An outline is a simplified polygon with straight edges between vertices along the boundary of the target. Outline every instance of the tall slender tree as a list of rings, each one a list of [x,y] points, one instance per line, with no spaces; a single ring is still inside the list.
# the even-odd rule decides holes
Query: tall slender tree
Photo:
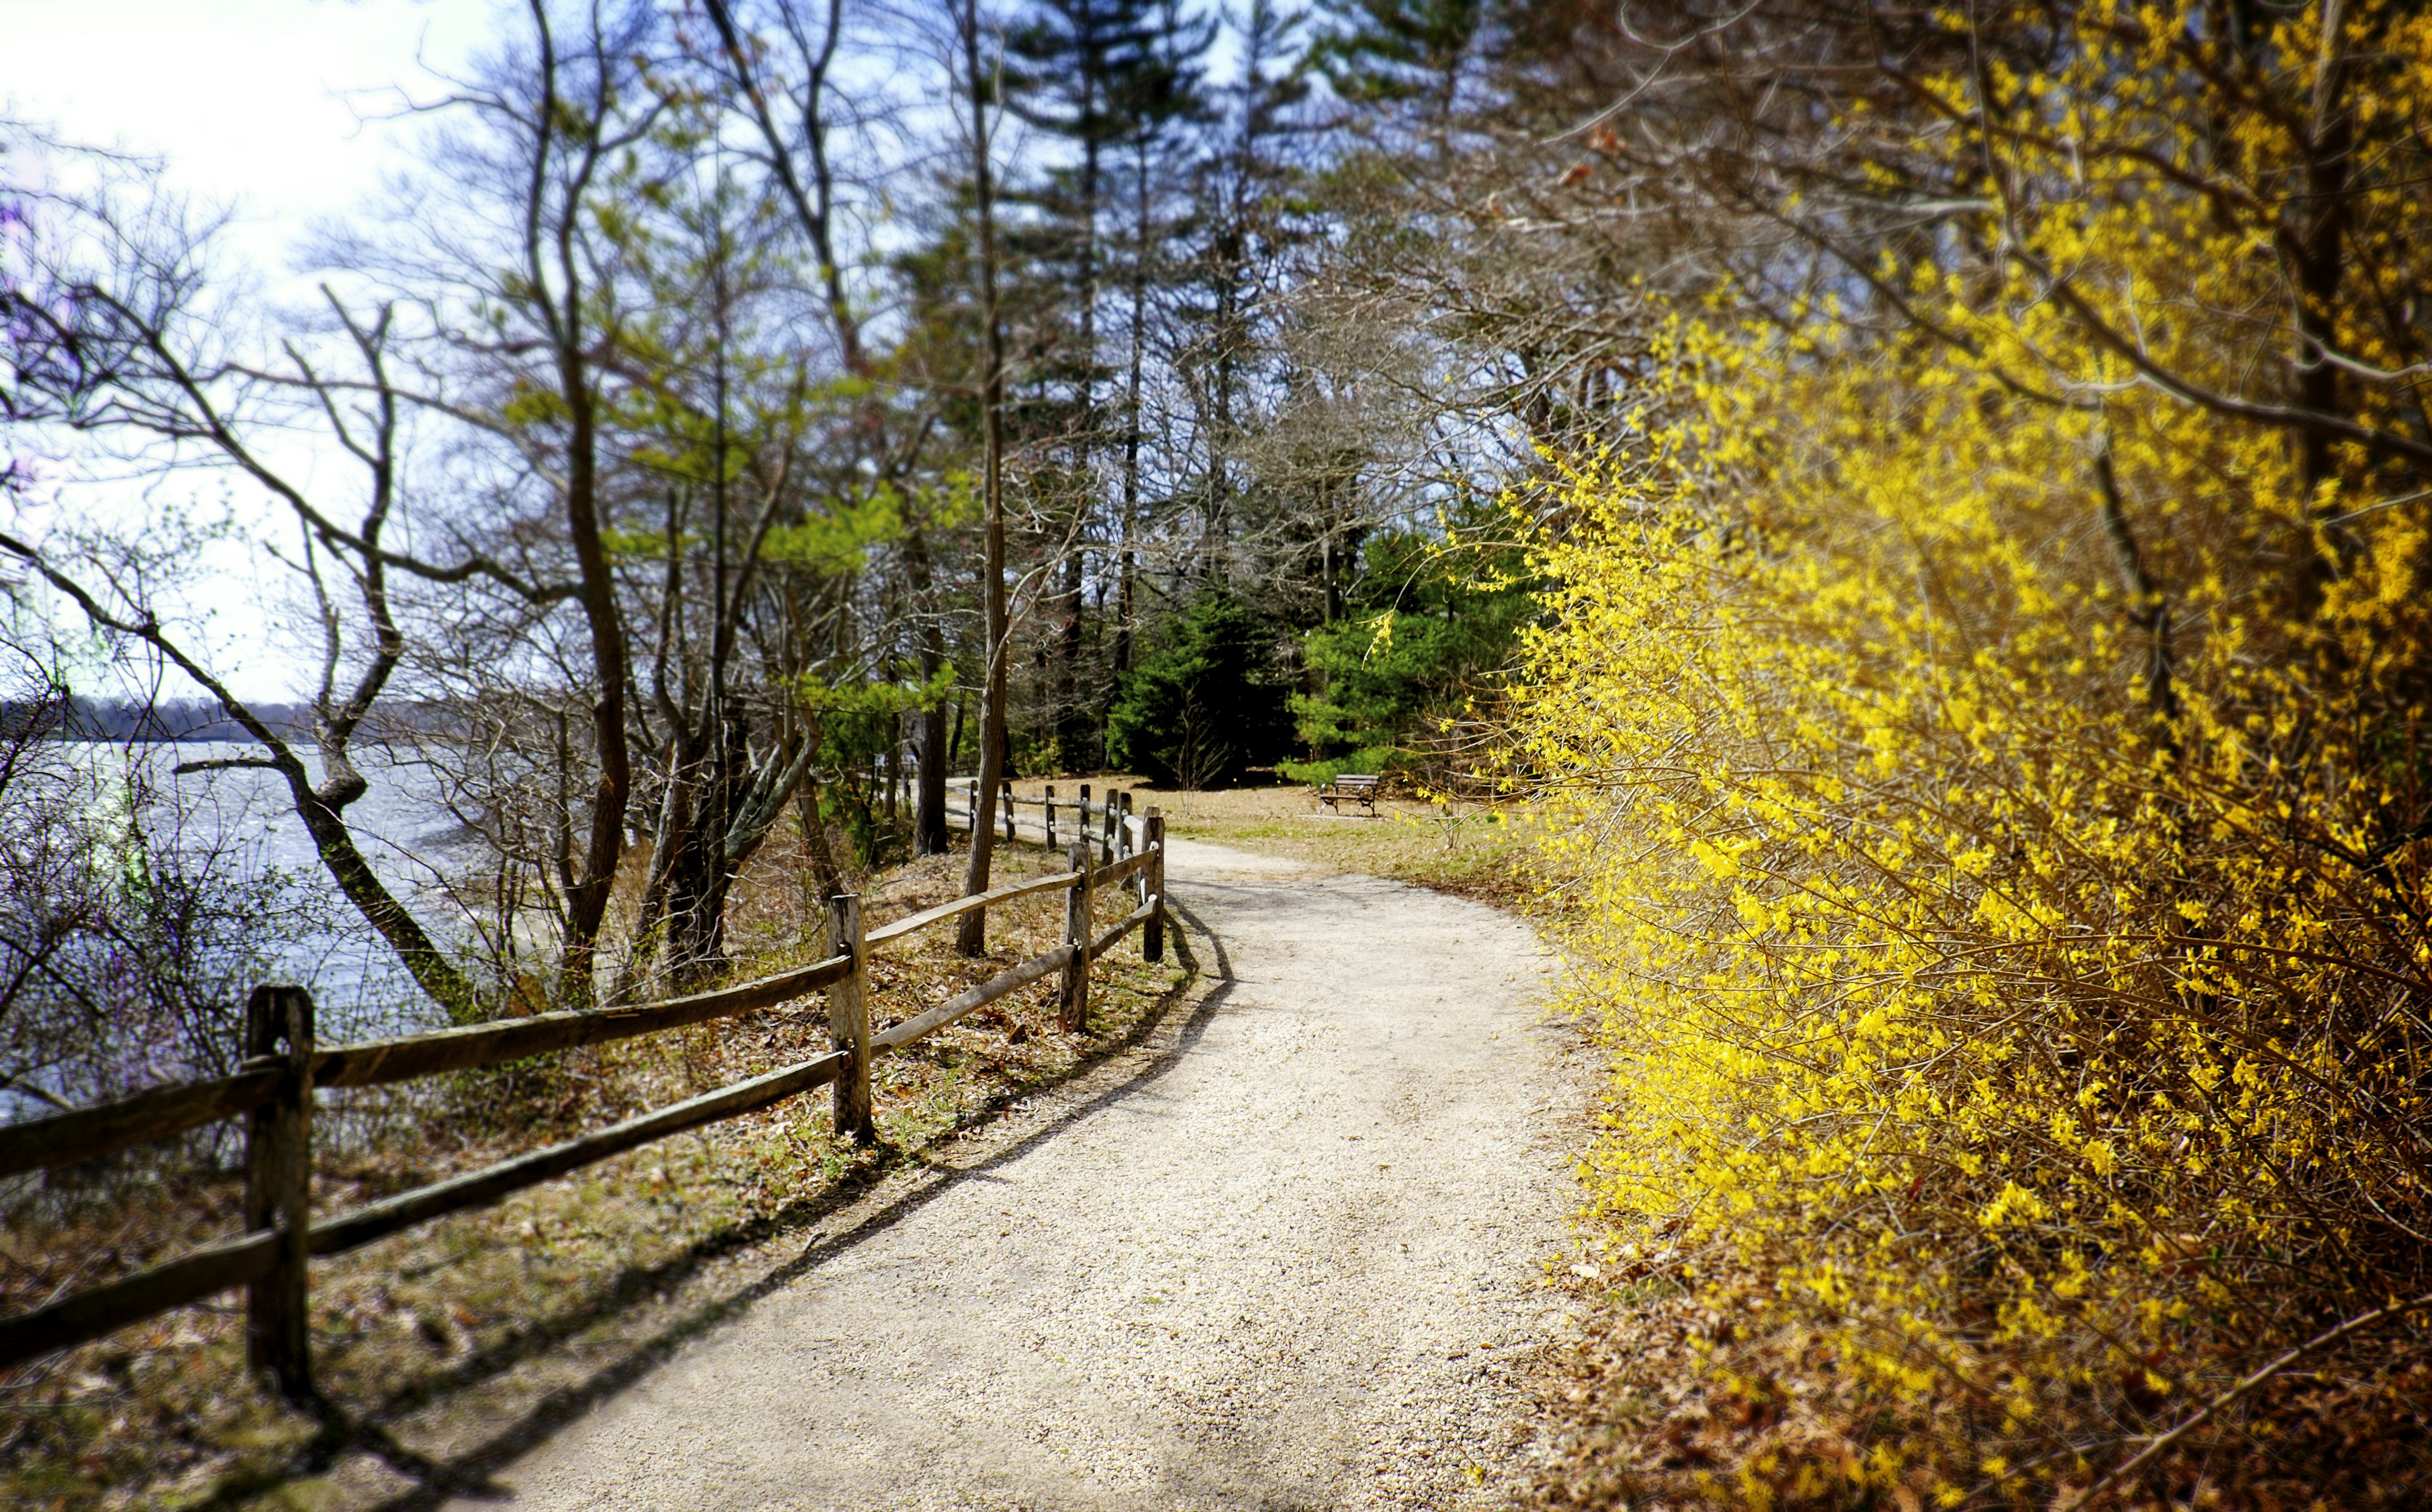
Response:
[[[966,894],[985,893],[989,882],[997,797],[1005,776],[1009,659],[1004,486],[1005,454],[1005,343],[1001,301],[994,128],[996,102],[1003,96],[1003,61],[992,50],[981,0],[960,0],[953,15],[961,99],[967,109],[967,142],[976,232],[974,274],[983,327],[984,361],[981,376],[984,656],[978,781],[966,878]],[[985,910],[974,909],[960,917],[956,946],[963,954],[979,955],[986,948]]]
[[[1008,33],[1007,104],[1015,114],[1054,141],[1069,158],[1047,168],[1028,196],[1042,213],[1046,259],[1071,268],[1070,324],[1049,380],[1059,379],[1069,517],[1058,533],[1070,541],[1056,566],[1051,728],[1063,764],[1090,765],[1095,745],[1080,690],[1085,583],[1089,574],[1088,544],[1100,514],[1098,465],[1104,444],[1098,392],[1107,367],[1100,348],[1100,315],[1106,258],[1105,228],[1112,196],[1108,159],[1138,132],[1135,112],[1158,92],[1155,80],[1170,69],[1157,0],[1039,0],[1028,20]]]
[[[1116,520],[1116,591],[1109,686],[1110,697],[1133,665],[1138,554],[1135,537],[1143,526],[1143,401],[1150,351],[1151,294],[1173,272],[1164,251],[1165,231],[1177,218],[1166,212],[1165,204],[1183,186],[1175,173],[1154,171],[1189,150],[1188,132],[1209,119],[1203,70],[1206,57],[1218,32],[1217,16],[1191,18],[1175,0],[1161,0],[1152,65],[1135,72],[1119,108],[1129,127],[1123,145],[1129,158],[1129,233],[1120,504]]]
[[[1261,338],[1260,325],[1273,313],[1261,304],[1261,292],[1281,277],[1287,244],[1284,198],[1292,177],[1285,146],[1300,127],[1296,113],[1309,93],[1301,18],[1268,0],[1250,0],[1237,38],[1239,59],[1234,77],[1218,93],[1218,140],[1201,165],[1197,197],[1202,234],[1193,276],[1195,333],[1181,360],[1195,384],[1202,448],[1198,573],[1205,581],[1221,584],[1226,574],[1238,448]]]
[[[838,137],[868,153],[868,141],[850,132],[856,117],[836,78],[848,30],[845,0],[776,0],[741,19],[732,0],[705,0],[724,83],[747,116],[762,148],[764,161],[816,257],[820,299],[841,368],[858,401],[857,423],[848,434],[855,463],[867,458],[870,482],[908,497],[907,482],[922,458],[935,409],[899,416],[885,386],[886,354],[865,335],[864,305],[849,278],[844,223],[852,176],[839,166]],[[939,550],[921,510],[904,511],[902,550],[919,672],[924,685],[936,679],[949,657],[933,570]],[[913,715],[920,756],[914,803],[913,848],[918,854],[940,854],[947,848],[946,781],[951,759],[944,705],[934,700]]]

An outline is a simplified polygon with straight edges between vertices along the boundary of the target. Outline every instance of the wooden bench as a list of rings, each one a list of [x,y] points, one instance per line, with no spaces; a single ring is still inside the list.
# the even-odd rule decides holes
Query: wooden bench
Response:
[[[1342,774],[1317,788],[1317,797],[1324,807],[1338,814],[1342,811],[1340,805],[1346,800],[1356,802],[1371,816],[1376,815],[1376,802],[1381,779],[1378,775]]]

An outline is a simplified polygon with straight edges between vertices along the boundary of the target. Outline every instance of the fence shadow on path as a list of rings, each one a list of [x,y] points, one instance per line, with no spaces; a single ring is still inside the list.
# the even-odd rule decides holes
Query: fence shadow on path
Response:
[[[535,1323],[361,1413],[324,1397],[318,1404],[324,1425],[296,1461],[279,1472],[231,1478],[195,1506],[201,1509],[231,1509],[295,1481],[327,1473],[353,1453],[368,1454],[416,1485],[374,1504],[378,1512],[429,1512],[451,1500],[504,1501],[513,1494],[494,1474],[604,1402],[644,1380],[683,1348],[829,1262],[909,1218],[945,1192],[988,1174],[1094,1114],[1150,1088],[1195,1046],[1238,980],[1222,942],[1188,906],[1168,899],[1166,911],[1184,925],[1169,936],[1188,975],[1121,1036],[1093,1049],[1061,1075],[1018,1095],[999,1095],[939,1138],[915,1149],[892,1151],[883,1164],[752,1224],[711,1239],[659,1266],[627,1271],[587,1306]],[[898,1198],[839,1233],[815,1235],[803,1251],[726,1295],[701,1301],[581,1382],[547,1392],[512,1422],[472,1448],[442,1460],[415,1451],[397,1438],[392,1427],[407,1417],[503,1375],[634,1306],[684,1285],[721,1257],[786,1238],[848,1210],[885,1183],[917,1167],[929,1173]],[[1173,1040],[1040,1124],[968,1166],[937,1166],[923,1158],[988,1128],[1019,1100],[1052,1095],[1135,1052],[1171,1026]],[[1212,958],[1213,973],[1203,968],[1195,950],[1203,942]]]

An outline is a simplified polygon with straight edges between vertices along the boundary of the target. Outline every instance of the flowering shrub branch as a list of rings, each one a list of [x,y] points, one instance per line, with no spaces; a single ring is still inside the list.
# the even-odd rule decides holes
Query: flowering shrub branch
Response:
[[[1613,1046],[1615,1091],[1592,1176],[1610,1218],[1697,1288],[1757,1299],[1703,1348],[1713,1390],[1752,1401],[1800,1350],[1828,1359],[1833,1412],[1763,1416],[1723,1453],[1649,1450],[1642,1490],[1766,1505],[2182,1504],[2207,1487],[2233,1505],[2402,1504],[2422,1478],[2432,1282],[2432,726],[2431,521],[2396,499],[2424,488],[2427,383],[2385,301],[2432,298],[2432,200],[2420,192],[2432,104],[2432,22],[2400,6],[2354,4],[2278,15],[2266,83],[2349,131],[2341,234],[2369,251],[2321,289],[2288,288],[2297,160],[2322,143],[2204,64],[2210,10],[2056,10],[2046,72],[1918,78],[1951,128],[1911,143],[1981,199],[1950,238],[1872,270],[1939,340],[1884,338],[1881,304],[1817,297],[1788,326],[1681,316],[1649,412],[1680,416],[1611,456],[1574,460],[1519,510],[1567,527],[1540,538],[1549,593],[1506,770],[1558,819],[1553,863],[1581,898],[1579,999]],[[2354,359],[2328,387],[2301,372],[2286,403],[2255,397],[2255,354],[2304,345]],[[2325,52],[2355,59],[2324,86]]]

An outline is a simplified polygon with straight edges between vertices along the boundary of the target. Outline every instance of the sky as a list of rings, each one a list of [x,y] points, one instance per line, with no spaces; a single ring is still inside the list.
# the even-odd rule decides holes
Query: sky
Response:
[[[420,123],[394,119],[409,92],[426,101],[494,38],[521,31],[519,0],[0,0],[0,114],[46,128],[70,144],[119,149],[160,160],[169,187],[232,214],[220,244],[244,265],[253,291],[296,303],[312,297],[300,252],[316,226],[368,208],[387,172],[407,165],[406,144]],[[281,568],[230,548],[183,596],[211,622],[199,629],[213,666],[245,697],[276,700],[308,694],[311,662],[279,612],[293,589]],[[324,463],[351,474],[353,464],[334,454],[279,459],[311,473]],[[131,494],[121,501],[130,510],[147,507]]]
[[[0,97],[22,118],[51,125],[71,140],[161,155],[184,188],[240,205],[248,221],[275,228],[346,210],[370,187],[393,145],[394,127],[358,120],[395,106],[394,87],[422,78],[420,60],[450,68],[490,33],[495,0],[0,0]]]
[[[123,149],[161,159],[170,185],[234,212],[233,246],[275,285],[313,224],[347,214],[368,200],[385,170],[400,161],[402,127],[380,117],[395,112],[402,84],[426,96],[436,87],[429,69],[451,70],[493,34],[498,0],[0,0],[0,110],[79,144]],[[211,660],[245,697],[279,699],[306,692],[296,644],[263,609],[266,585],[245,563],[224,562],[195,595],[211,613]]]

